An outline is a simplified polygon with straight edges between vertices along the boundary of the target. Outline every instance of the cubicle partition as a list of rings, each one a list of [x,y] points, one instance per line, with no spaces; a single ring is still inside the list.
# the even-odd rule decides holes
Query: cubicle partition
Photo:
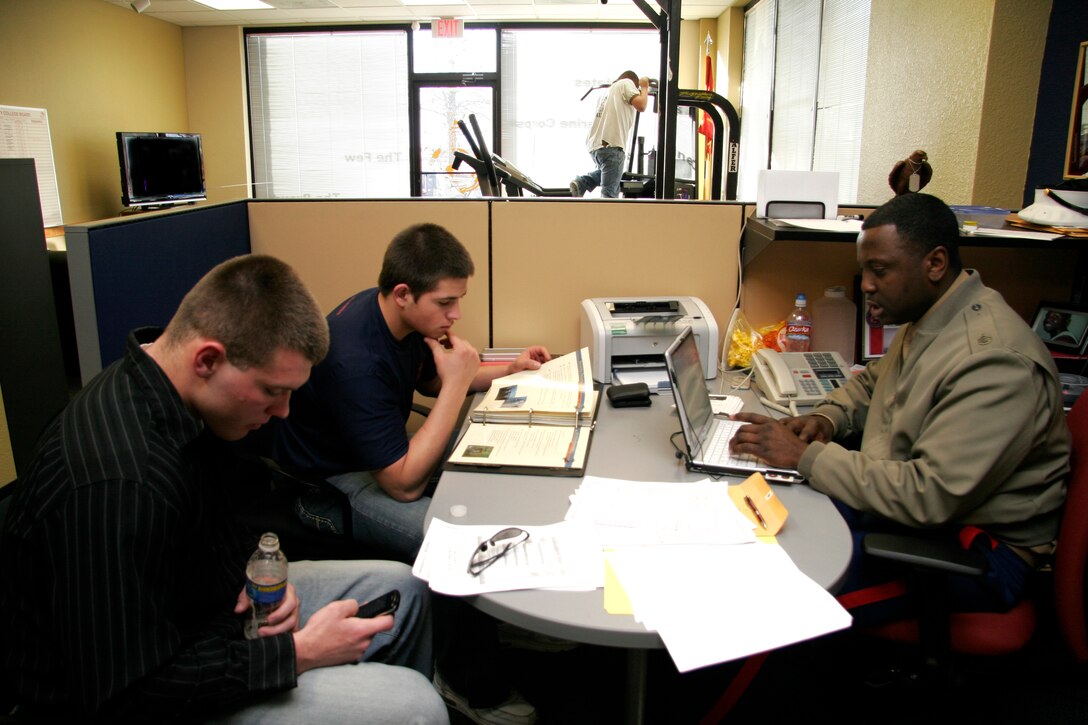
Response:
[[[479,348],[490,345],[489,304],[489,202],[485,200],[418,200],[253,201],[248,204],[252,252],[270,254],[291,264],[314,294],[323,310],[329,311],[351,294],[376,285],[385,249],[396,234],[414,224],[428,222],[444,226],[465,245],[473,259],[476,270],[461,306],[463,319],[456,324],[454,331]]]
[[[743,207],[738,204],[646,200],[619,202],[549,198],[509,200],[299,200],[238,202],[116,219],[68,228],[67,241],[81,374],[84,382],[123,353],[127,332],[134,327],[165,324],[186,291],[212,266],[230,257],[249,252],[272,254],[293,265],[327,312],[353,292],[375,285],[386,245],[398,232],[415,223],[434,222],[447,228],[467,246],[476,267],[455,331],[479,348],[542,344],[559,353],[579,346],[579,305],[583,298],[607,296],[694,295],[704,300],[724,329],[737,297],[738,249]]]
[[[250,252],[247,201],[113,219],[65,228],[65,233],[80,374],[84,384],[101,369],[122,356],[128,331],[143,326],[165,326],[182,298],[201,276],[221,261]]]
[[[275,255],[295,267],[327,312],[353,292],[375,285],[386,245],[398,232],[415,223],[434,222],[447,228],[465,244],[477,265],[455,331],[479,348],[542,344],[559,353],[579,345],[579,302],[588,297],[693,295],[702,298],[725,330],[736,300],[742,224],[754,207],[734,203],[645,200],[619,202],[554,198],[457,200],[308,200],[246,201],[115,219],[66,229],[81,374],[84,381],[122,353],[126,333],[133,327],[166,323],[184,293],[205,271],[224,259],[251,251]],[[776,240],[757,250],[745,250],[742,310],[756,327],[783,319],[798,291],[816,299],[828,285],[845,285],[851,297],[858,269],[854,243],[802,239]],[[1039,250],[1032,246],[988,247],[970,243],[962,249],[965,265],[979,269],[985,282],[998,290],[1027,319],[1042,298],[1069,296],[1078,266],[1078,250],[1059,246]],[[851,207],[841,213],[869,212]]]
[[[539,342],[559,352],[578,348],[580,301],[592,297],[696,295],[708,305],[724,334],[737,297],[738,244],[743,208],[740,204],[650,200],[624,203],[554,199],[498,201],[492,205],[493,334],[497,345],[518,347]]]
[[[68,391],[49,259],[47,255],[34,159],[0,159],[0,330],[6,342],[0,363],[0,487],[10,482],[30,463],[39,435],[53,417],[67,403]]]

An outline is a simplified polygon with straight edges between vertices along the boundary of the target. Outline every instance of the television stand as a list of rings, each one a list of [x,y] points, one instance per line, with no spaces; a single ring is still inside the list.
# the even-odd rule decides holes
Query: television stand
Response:
[[[147,212],[168,210],[185,206],[193,206],[197,202],[181,202],[177,203],[172,203],[157,205],[150,205],[134,207],[123,207],[118,216],[123,217],[141,214]]]

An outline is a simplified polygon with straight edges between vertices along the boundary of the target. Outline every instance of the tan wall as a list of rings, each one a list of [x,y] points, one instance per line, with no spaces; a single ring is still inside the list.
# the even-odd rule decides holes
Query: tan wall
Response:
[[[716,92],[728,99],[736,108],[740,110],[743,55],[743,38],[744,10],[740,7],[726,9],[717,20],[717,29],[713,36],[715,40],[714,50],[716,58],[715,73]]]
[[[989,49],[989,58],[979,134],[978,161],[975,168],[972,203],[1014,209],[1021,208],[1030,150],[1043,55],[1051,8],[1050,0],[1027,2],[1020,0],[997,0]]]
[[[3,402],[2,391],[0,391],[0,486],[5,485],[15,480],[17,476],[13,453],[10,442],[10,436]]]
[[[651,201],[633,203],[605,201],[565,201],[549,199],[506,202],[492,206],[494,339],[497,346],[543,345],[563,353],[579,346],[579,313],[581,300],[593,297],[690,295],[702,298],[723,328],[731,315],[736,297],[737,255],[742,207],[736,205]]]
[[[183,30],[186,87],[191,132],[201,133],[205,160],[205,179],[209,203],[249,198],[251,179],[249,157],[247,96],[242,33],[240,27],[190,27]]]
[[[701,74],[700,69],[703,63],[703,49],[700,36],[701,26],[701,21],[693,20],[681,21],[681,31],[680,36],[678,88],[691,89],[700,88]]]
[[[388,201],[249,202],[249,215],[252,252],[275,255],[293,266],[326,312],[352,294],[376,285],[385,249],[396,234],[412,224],[428,222],[443,225],[466,246],[475,263],[476,273],[469,283],[469,291],[462,303],[462,317],[453,330],[479,349],[489,345],[488,300],[488,214],[486,201],[457,200],[453,201]]]
[[[45,108],[48,113],[63,220],[69,224],[114,216],[121,208],[121,192],[115,131],[188,131],[181,28],[98,0],[3,0],[0,4],[0,46],[5,54],[0,77],[0,104]]]
[[[952,204],[980,204],[1018,209],[1024,183],[1042,56],[1051,4],[1049,0],[959,0],[915,0],[911,2],[876,0],[872,3],[858,203],[879,204],[892,196],[886,179],[893,165],[916,149],[926,150],[934,177],[925,190]]]
[[[115,216],[121,205],[114,135],[115,130],[196,130],[206,134],[209,195],[216,201],[243,198],[249,165],[244,133],[246,121],[240,28],[180,28],[99,0],[3,0],[0,4],[0,43],[6,59],[0,74],[0,103],[46,108],[49,112],[63,213],[68,224]],[[1050,0],[873,1],[859,201],[877,205],[891,196],[885,179],[892,165],[918,146],[931,154],[936,176],[927,189],[950,202],[1018,206],[1038,78],[1039,48],[1045,34]],[[733,7],[717,19],[718,90],[738,106],[743,10]],[[698,67],[701,22],[687,20],[681,24],[682,82]]]

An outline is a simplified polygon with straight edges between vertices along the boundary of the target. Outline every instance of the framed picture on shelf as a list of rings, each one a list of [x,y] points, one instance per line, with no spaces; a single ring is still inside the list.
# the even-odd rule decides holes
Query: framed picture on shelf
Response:
[[[1082,306],[1056,302],[1041,302],[1033,318],[1032,328],[1048,348],[1054,351],[1077,355],[1083,355],[1088,344],[1088,309]]]
[[[861,333],[861,358],[863,362],[879,358],[887,352],[899,329],[899,325],[885,325],[869,315],[867,309],[862,309],[860,325]]]
[[[858,310],[857,338],[858,362],[864,364],[869,361],[883,357],[891,345],[899,329],[899,325],[884,325],[880,320],[870,316],[865,300],[865,296],[860,289],[860,275],[855,275],[854,280],[854,298],[857,302]]]
[[[1064,178],[1076,178],[1088,173],[1088,64],[1085,59],[1088,54],[1088,40],[1080,44],[1073,94]]]

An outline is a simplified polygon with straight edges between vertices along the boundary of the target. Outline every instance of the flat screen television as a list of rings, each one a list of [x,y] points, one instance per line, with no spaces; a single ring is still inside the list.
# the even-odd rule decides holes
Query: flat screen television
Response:
[[[116,135],[122,186],[122,203],[127,207],[166,205],[189,203],[206,199],[201,138],[199,133],[159,133],[118,131]]]

